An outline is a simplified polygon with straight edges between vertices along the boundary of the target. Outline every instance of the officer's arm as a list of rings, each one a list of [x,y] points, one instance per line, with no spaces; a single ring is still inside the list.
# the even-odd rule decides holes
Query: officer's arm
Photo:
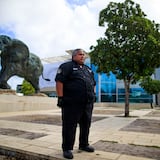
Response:
[[[63,107],[63,83],[59,81],[57,81],[56,84],[56,90],[58,97],[58,99],[57,106],[62,107]]]
[[[56,84],[56,90],[58,97],[63,97],[63,83],[59,81],[57,81]]]

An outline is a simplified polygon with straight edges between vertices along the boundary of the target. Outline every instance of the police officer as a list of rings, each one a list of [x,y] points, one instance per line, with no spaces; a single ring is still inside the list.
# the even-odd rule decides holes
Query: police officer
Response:
[[[93,104],[95,100],[95,95],[94,91],[95,83],[94,76],[92,71],[88,66],[84,65],[85,57],[85,52],[81,49],[75,49],[72,53],[72,61],[69,61],[64,63],[59,66],[55,80],[56,82],[56,89],[58,97],[58,101],[57,105],[62,108],[62,142],[63,156],[66,158],[70,159],[74,158],[72,152],[75,140],[76,130],[77,125],[78,123],[80,128],[79,143],[79,149],[88,152],[94,152],[94,148],[88,144],[89,131],[91,123]]]

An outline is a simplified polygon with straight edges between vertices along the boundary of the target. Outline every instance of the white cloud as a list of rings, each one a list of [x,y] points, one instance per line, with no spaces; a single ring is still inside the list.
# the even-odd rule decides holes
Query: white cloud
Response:
[[[6,29],[10,29],[15,34],[16,38],[21,40],[27,44],[30,49],[30,51],[36,54],[42,58],[49,57],[66,54],[64,50],[80,47],[88,51],[90,46],[94,44],[98,38],[103,36],[105,29],[98,26],[98,21],[99,11],[103,9],[107,6],[110,1],[108,0],[86,0],[86,4],[80,5],[81,6],[76,5],[72,6],[64,0],[4,0],[0,0],[0,12],[1,18],[0,23],[0,27],[6,27]],[[159,18],[160,12],[158,8],[159,4],[159,0],[148,1],[138,0],[134,0],[140,4],[149,18],[157,20],[157,23],[160,23],[160,19]],[[122,0],[113,0],[116,2],[122,2]]]
[[[140,4],[141,9],[144,11],[147,16],[147,18],[151,20],[155,20],[155,22],[160,24],[160,15],[159,17],[160,13],[159,7],[160,5],[160,1],[158,0],[147,1],[141,0],[133,0],[137,3]]]
[[[44,57],[48,57],[66,54],[65,50],[74,48],[79,47],[89,50],[89,48],[99,37],[101,32],[100,28],[98,31],[98,21],[97,16],[94,12],[90,12],[88,5],[77,6],[74,8],[70,7],[64,0],[59,0],[55,1],[51,0],[20,0],[22,1],[16,0],[1,0],[0,5],[2,9],[3,8],[0,12],[2,19],[0,23],[0,26],[4,25],[10,28],[14,33],[17,39],[19,39],[26,43],[30,49],[30,51],[36,54],[42,58]]]

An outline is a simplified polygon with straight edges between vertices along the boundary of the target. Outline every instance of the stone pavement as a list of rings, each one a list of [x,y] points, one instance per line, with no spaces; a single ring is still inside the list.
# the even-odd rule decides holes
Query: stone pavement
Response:
[[[90,144],[94,146],[96,150],[94,153],[89,153],[83,152],[78,150],[78,133],[79,131],[77,127],[77,132],[75,146],[73,151],[75,160],[154,160],[152,159],[160,160],[160,110],[158,107],[153,109],[134,109],[130,111],[130,117],[123,117],[124,113],[124,108],[106,107],[95,107],[94,109],[93,120],[91,128],[90,137]],[[0,155],[6,155],[8,159],[25,160],[59,160],[64,159],[62,155],[61,146],[61,121],[60,117],[61,113],[59,108],[55,107],[51,110],[27,111],[19,112],[6,112],[0,113]],[[2,160],[4,156],[0,156],[0,160]]]

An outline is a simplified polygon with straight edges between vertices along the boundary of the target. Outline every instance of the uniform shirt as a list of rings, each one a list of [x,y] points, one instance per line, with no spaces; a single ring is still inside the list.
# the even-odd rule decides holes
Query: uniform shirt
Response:
[[[88,66],[84,65],[81,67],[74,61],[71,61],[61,64],[57,71],[56,78],[55,76],[55,81],[59,81],[63,83],[63,93],[64,103],[69,103],[70,105],[71,101],[73,104],[74,102],[79,103],[93,102],[95,97],[94,94],[94,88],[95,84],[94,75],[92,71]]]

